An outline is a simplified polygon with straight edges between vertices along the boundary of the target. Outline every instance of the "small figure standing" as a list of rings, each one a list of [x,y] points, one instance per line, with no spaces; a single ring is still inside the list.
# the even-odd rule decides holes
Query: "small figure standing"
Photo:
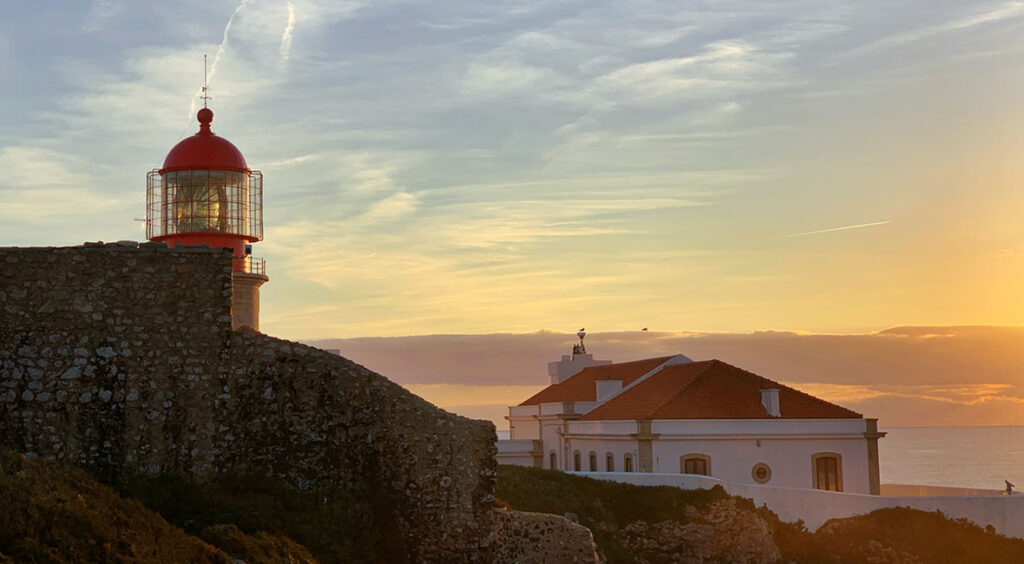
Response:
[[[1005,491],[1006,495],[1013,495],[1013,488],[1016,487],[1016,486],[1007,480],[1004,480],[1004,481],[1006,485],[1006,489]]]

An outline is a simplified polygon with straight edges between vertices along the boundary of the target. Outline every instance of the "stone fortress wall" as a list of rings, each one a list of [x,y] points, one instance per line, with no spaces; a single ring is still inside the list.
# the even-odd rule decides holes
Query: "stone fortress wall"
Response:
[[[406,554],[413,561],[493,561],[503,528],[492,511],[495,471],[493,425],[446,413],[368,369],[325,351],[251,332],[231,330],[231,251],[198,247],[168,249],[162,243],[126,243],[56,248],[0,248],[0,447],[83,466],[104,480],[128,474],[174,473],[202,479],[221,473],[249,473],[279,477],[296,489],[336,494],[344,491],[379,497],[400,532]]]

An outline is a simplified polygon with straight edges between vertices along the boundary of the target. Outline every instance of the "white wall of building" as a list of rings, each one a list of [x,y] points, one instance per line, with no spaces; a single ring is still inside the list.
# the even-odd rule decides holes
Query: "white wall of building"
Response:
[[[771,476],[766,485],[796,488],[814,488],[812,455],[825,452],[836,453],[841,456],[843,491],[870,494],[868,475],[867,446],[865,439],[827,439],[737,439],[685,440],[661,439],[653,442],[654,472],[666,473],[681,472],[679,457],[686,454],[702,454],[710,457],[710,473],[712,477],[736,483],[756,484],[751,473],[755,464],[764,463],[771,469]]]
[[[538,462],[535,457],[542,448],[539,440],[522,439],[518,440],[510,440],[506,439],[497,441],[497,448],[496,459],[499,464],[508,464],[533,467]]]
[[[544,455],[542,468],[564,470],[568,468],[564,464],[564,444],[562,438],[562,433],[564,426],[563,420],[559,418],[540,419],[541,431],[541,438],[543,441]],[[556,465],[552,468],[550,460],[552,451],[555,453]]]
[[[605,435],[610,436],[614,435],[617,436],[633,434],[637,432],[637,422],[633,420],[618,420],[614,421],[573,421],[569,423],[569,434],[576,436],[590,435],[596,438],[600,438]]]
[[[620,472],[624,470],[625,455],[629,454],[633,459],[633,472],[638,471],[638,458],[637,441],[626,436],[618,439],[587,440],[570,439],[570,452],[581,451],[582,469],[587,471],[589,462],[588,456],[591,451],[596,452],[598,459],[598,472],[608,472],[606,458],[610,452],[614,458],[614,470]]]
[[[862,436],[866,429],[866,421],[862,419],[786,419],[766,418],[764,419],[669,419],[652,421],[651,432],[660,435],[664,438],[700,436],[704,437],[748,435],[787,437],[839,436],[843,435]]]
[[[710,457],[710,476],[738,484],[756,484],[751,472],[755,464],[764,463],[771,469],[771,477],[767,485],[795,488],[814,488],[812,455],[822,453],[834,453],[840,456],[843,491],[868,494],[870,490],[867,442],[864,437],[865,423],[863,419],[811,420],[777,419],[752,419],[748,420],[657,420],[651,422],[651,430],[657,437],[653,442],[653,471],[657,473],[681,473],[680,457],[687,454],[702,454]],[[573,451],[577,449],[584,453],[583,461],[590,450],[599,453],[599,471],[606,471],[604,453],[611,452],[616,456],[615,470],[623,470],[623,454],[630,453],[634,458],[634,470],[637,470],[638,443],[632,435],[638,432],[637,421],[569,421],[567,437]],[[584,461],[583,469],[590,468]]]
[[[510,418],[529,418],[539,414],[539,407],[536,405],[527,405],[525,406],[510,406],[509,410],[510,412]]]
[[[509,409],[509,439],[541,439],[540,426],[537,420],[539,413],[539,406],[533,405],[527,406],[511,406]]]
[[[719,484],[730,494],[751,499],[757,507],[765,505],[783,520],[791,522],[801,519],[812,532],[830,519],[866,514],[878,509],[890,507],[907,507],[924,511],[941,511],[952,519],[964,518],[980,526],[992,525],[1000,534],[1024,539],[1024,495],[991,495],[906,497],[884,496],[831,492],[811,489],[775,487],[733,483],[709,477],[664,473],[579,473],[594,478],[647,486],[672,486],[687,489],[708,489]]]

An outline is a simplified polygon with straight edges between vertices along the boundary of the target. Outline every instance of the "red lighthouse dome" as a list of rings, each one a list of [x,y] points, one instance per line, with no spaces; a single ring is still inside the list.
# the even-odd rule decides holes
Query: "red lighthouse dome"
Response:
[[[199,131],[176,144],[167,155],[162,168],[149,172],[147,195],[147,236],[149,240],[166,242],[167,246],[205,244],[210,246],[233,249],[235,258],[234,271],[263,275],[262,262],[249,258],[247,244],[262,240],[262,174],[249,168],[241,152],[229,141],[213,133],[210,126],[214,113],[205,107],[198,111]]]
[[[242,153],[230,141],[213,133],[210,125],[213,119],[213,112],[206,107],[198,111],[197,118],[200,124],[199,132],[182,140],[171,149],[164,161],[160,173],[188,169],[208,169],[225,170],[239,172],[250,172]]]

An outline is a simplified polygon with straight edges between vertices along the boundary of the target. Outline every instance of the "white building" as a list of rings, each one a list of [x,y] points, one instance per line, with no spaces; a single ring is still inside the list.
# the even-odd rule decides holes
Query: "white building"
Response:
[[[738,484],[759,484],[790,488],[808,488],[878,495],[880,491],[879,466],[877,421],[717,360],[695,362],[681,355],[614,364],[595,360],[582,347],[582,337],[573,354],[549,365],[552,384],[509,410],[510,439],[498,443],[498,462],[572,471],[674,473],[705,475]]]

